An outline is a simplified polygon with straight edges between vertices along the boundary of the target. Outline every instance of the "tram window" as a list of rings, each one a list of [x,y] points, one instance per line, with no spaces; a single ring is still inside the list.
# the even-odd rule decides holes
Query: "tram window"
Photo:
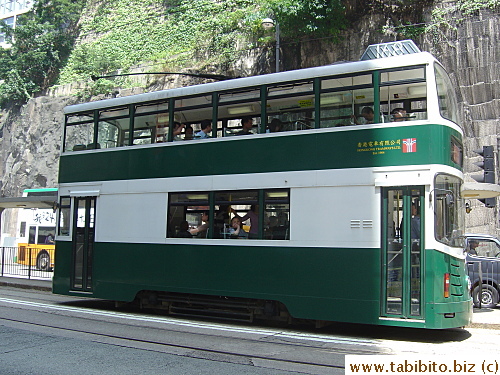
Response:
[[[134,119],[134,126],[132,136],[133,138],[132,145],[148,144],[166,141],[168,132],[168,113],[166,114],[152,114],[136,116]],[[124,129],[124,144],[129,144],[129,130],[128,127]]]
[[[260,100],[261,93],[260,88],[243,89],[235,90],[219,94],[219,103],[242,103],[243,107],[248,101],[252,102]],[[233,104],[236,111],[240,111],[237,105]],[[238,115],[242,113],[229,113]]]
[[[175,107],[176,109],[180,108],[199,107],[211,107],[212,105],[212,98],[211,94],[205,94],[201,95],[189,97],[185,97],[181,98],[175,100]]]
[[[308,80],[310,81],[300,82],[286,83],[282,84],[270,85],[268,86],[267,93],[268,97],[283,96],[297,96],[301,94],[308,93],[313,93],[313,80]]]
[[[320,100],[321,110],[321,114],[320,127],[325,127],[344,126],[358,124],[363,124],[374,119],[367,120],[361,114],[362,108],[367,107],[373,109],[373,99],[374,97],[372,85],[372,74],[364,74],[355,76],[339,77],[321,80],[321,89],[322,91]]]
[[[141,104],[136,106],[135,111],[135,115],[151,114],[164,113],[168,113],[168,101],[161,101],[157,102],[154,102]]]
[[[381,113],[384,122],[422,120],[427,119],[427,111],[426,88],[425,83],[421,83],[417,84],[398,84],[381,87],[380,91],[381,109]],[[402,113],[402,116],[394,116],[395,111]]]
[[[320,100],[321,110],[321,117],[320,121],[321,127],[330,127],[352,125],[353,123],[352,119],[353,111],[353,95],[352,91],[339,91],[341,92],[325,93],[321,94]]]
[[[94,126],[93,122],[89,122],[72,125],[67,125],[66,129],[65,148],[66,151],[79,151],[87,149],[87,145],[92,143],[94,138]]]
[[[273,240],[282,240],[289,239],[289,189],[275,189],[271,190],[255,190],[219,191],[213,193],[213,204],[209,203],[209,194],[205,192],[181,193],[169,193],[169,203],[167,237],[181,237],[182,226],[188,223],[188,230],[192,232],[201,226],[203,230],[194,235],[199,238],[215,238],[219,239],[232,238],[230,227],[231,221],[236,215],[244,220],[242,228],[248,233],[248,239],[256,239],[261,238]],[[264,203],[264,222],[260,223],[260,206],[259,201]],[[214,217],[209,217],[211,212]],[[208,224],[213,220],[213,225]],[[263,232],[263,237],[258,236]],[[263,195],[264,201],[260,200]]]
[[[173,193],[169,194],[169,205],[167,231],[167,237],[177,237],[181,229],[181,224],[184,220],[188,222],[188,229],[193,229],[201,225],[202,225],[203,213],[210,211],[209,202],[209,194],[205,192],[191,192],[187,193]],[[199,233],[197,237],[201,237],[202,233]],[[206,237],[207,232],[203,233]]]
[[[200,124],[203,120],[212,119],[213,113],[211,94],[207,94],[198,96],[181,98],[175,100],[174,117],[175,121],[189,125],[193,128],[195,134],[201,130]],[[212,137],[214,133],[209,133],[210,137]]]
[[[459,140],[454,137],[451,137],[451,143],[450,147],[451,153],[451,158],[452,162],[461,166],[463,165],[463,149],[461,144]]]
[[[270,85],[267,88],[267,113],[270,118],[268,122],[268,128],[271,120],[277,117],[281,122],[281,131],[304,130],[315,128],[314,119],[314,100],[313,83],[310,79],[309,81]]]
[[[266,191],[265,196],[264,228],[264,239],[277,240],[286,240],[290,239],[289,234],[290,224],[290,219],[289,190],[275,190],[273,191]]]
[[[241,130],[241,119],[244,117],[252,117],[254,126],[253,133],[258,133],[258,127],[260,124],[260,115],[261,111],[260,98],[260,88],[255,89],[238,90],[220,94],[219,96],[218,117],[224,120],[219,121],[217,136],[230,136],[235,134]]]
[[[372,85],[372,74],[363,74],[359,75],[343,77],[335,77],[330,79],[326,79],[322,80],[321,87],[322,90],[329,90],[333,89],[341,91],[350,88],[354,88],[355,86],[366,85]]]
[[[438,174],[435,178],[434,196],[435,226],[435,239],[450,246],[458,247],[462,247],[464,229],[463,226],[463,214],[464,216],[463,202],[460,198],[460,192],[461,180],[457,177],[444,174]]]
[[[418,67],[413,67],[401,69],[393,69],[386,71],[382,71],[380,75],[380,79],[381,83],[396,82],[406,82],[416,80],[421,80],[425,79],[425,68],[422,66],[416,66]]]
[[[99,121],[98,132],[97,144],[91,143],[87,144],[87,149],[110,148],[118,147],[119,145],[118,141],[120,134],[120,129],[124,126],[128,126],[129,120],[127,119],[125,120],[113,120]]]
[[[75,123],[92,122],[94,117],[93,112],[87,112],[85,113],[81,113],[74,115],[68,115],[66,121],[68,126],[75,124]]]
[[[270,119],[277,118],[282,122],[282,131],[305,130],[314,128],[314,95],[308,95],[306,96],[291,97],[272,99],[268,99],[267,104],[268,108],[267,113]],[[269,120],[268,125],[269,127],[270,122]]]
[[[71,201],[69,197],[61,197],[60,203],[59,216],[58,234],[61,236],[69,236],[70,232],[70,227]]]
[[[112,148],[120,146],[119,141],[120,134],[123,134],[123,129],[128,129],[130,120],[129,117],[129,107],[127,106],[114,108],[100,112],[99,117],[97,140],[97,144],[92,143],[87,145],[87,149],[104,148]]]
[[[147,103],[136,106],[135,111],[133,140],[132,144],[143,144],[163,142],[167,141],[168,135],[169,118],[168,105],[168,101],[158,101],[160,102]],[[129,144],[129,130],[128,127],[123,129],[125,134],[124,139],[124,144]]]
[[[448,119],[453,122],[458,123],[458,109],[455,91],[451,83],[450,79],[442,67],[436,64],[435,69],[437,89],[438,100],[440,113],[442,117]]]

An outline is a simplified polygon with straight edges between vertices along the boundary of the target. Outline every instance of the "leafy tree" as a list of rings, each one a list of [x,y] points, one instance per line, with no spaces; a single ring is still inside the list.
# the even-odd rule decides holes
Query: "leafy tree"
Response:
[[[263,6],[279,23],[282,36],[290,38],[318,37],[327,36],[335,36],[346,26],[345,9],[341,0],[263,0]]]
[[[24,101],[34,93],[42,91],[50,86],[56,79],[60,69],[72,49],[77,32],[77,23],[85,0],[38,0],[31,11],[18,17],[15,30],[4,24],[0,24],[0,30],[6,33],[7,40],[12,44],[11,49],[0,52],[0,62],[5,64],[0,70],[0,78],[5,81],[0,88],[0,105],[4,105],[8,100],[19,101]]]

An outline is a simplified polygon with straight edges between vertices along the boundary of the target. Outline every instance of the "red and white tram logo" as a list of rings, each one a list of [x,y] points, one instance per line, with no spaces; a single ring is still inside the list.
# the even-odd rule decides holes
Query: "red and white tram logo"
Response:
[[[416,138],[408,138],[402,140],[403,144],[403,145],[402,149],[403,153],[408,153],[417,152],[417,142]]]

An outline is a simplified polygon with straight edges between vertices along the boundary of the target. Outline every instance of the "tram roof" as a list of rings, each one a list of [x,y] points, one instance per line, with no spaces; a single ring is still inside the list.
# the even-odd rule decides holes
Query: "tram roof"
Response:
[[[322,66],[275,73],[263,75],[240,78],[218,82],[209,83],[152,92],[79,104],[68,106],[64,109],[64,114],[69,114],[94,110],[98,109],[123,106],[135,103],[145,103],[169,98],[196,95],[218,91],[223,91],[249,87],[254,87],[265,84],[273,84],[282,82],[297,81],[319,77],[325,77],[333,75],[347,74],[351,74],[379,69],[386,69],[394,67],[400,67],[424,64],[428,64],[436,60],[429,52],[421,52],[420,53],[353,62],[338,63]]]

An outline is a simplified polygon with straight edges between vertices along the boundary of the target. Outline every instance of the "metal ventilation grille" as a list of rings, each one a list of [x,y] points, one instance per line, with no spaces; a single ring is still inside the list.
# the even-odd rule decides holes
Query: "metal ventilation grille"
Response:
[[[367,60],[383,58],[387,57],[398,56],[417,53],[421,52],[419,48],[415,44],[412,40],[403,40],[405,41],[400,41],[370,45],[362,55],[360,60]]]
[[[350,223],[351,228],[372,228],[373,226],[373,221],[371,220],[351,220]]]

